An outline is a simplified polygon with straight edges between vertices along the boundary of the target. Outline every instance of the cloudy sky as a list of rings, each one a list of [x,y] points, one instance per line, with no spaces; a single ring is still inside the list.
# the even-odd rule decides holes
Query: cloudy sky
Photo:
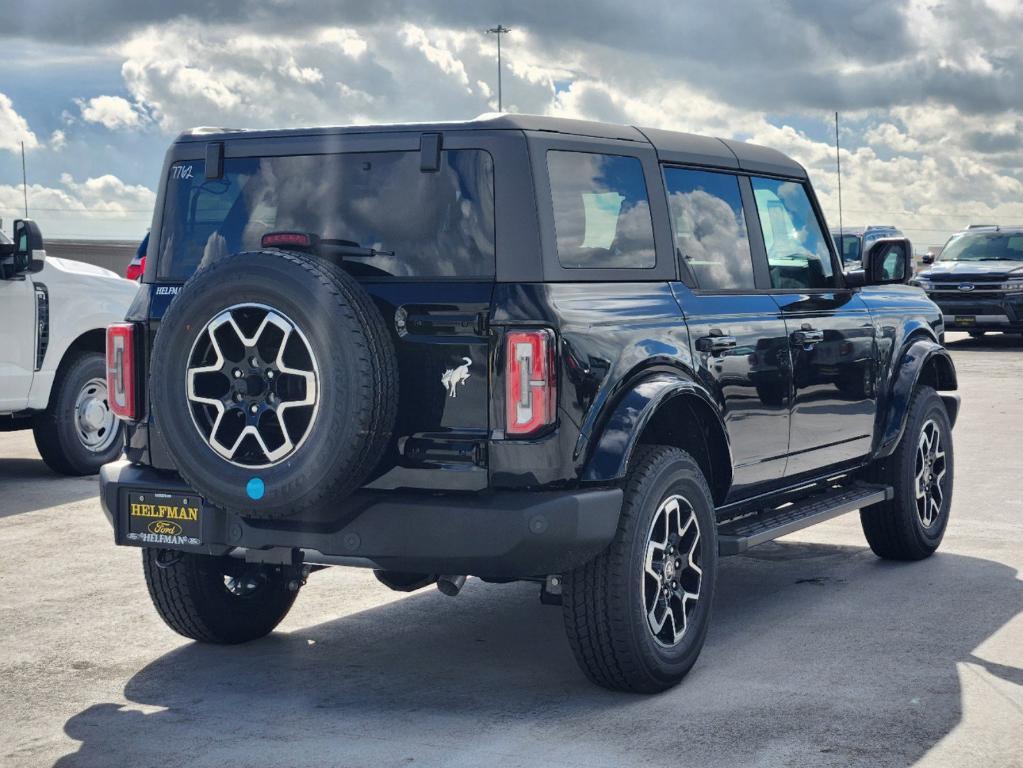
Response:
[[[947,233],[970,222],[1023,223],[1023,4],[1016,0],[761,0],[659,0],[645,3],[453,0],[323,0],[313,4],[290,0],[119,0],[36,0],[0,6],[0,213],[7,228],[22,206],[20,141],[26,146],[30,210],[48,236],[140,237],[149,224],[164,149],[177,132],[196,125],[272,127],[467,118],[496,108],[496,48],[483,30],[499,21],[514,30],[504,39],[504,103],[507,110],[588,118],[738,138],[779,148],[807,165],[832,225],[838,225],[833,113],[841,112],[844,223],[896,223],[920,246],[942,242]]]

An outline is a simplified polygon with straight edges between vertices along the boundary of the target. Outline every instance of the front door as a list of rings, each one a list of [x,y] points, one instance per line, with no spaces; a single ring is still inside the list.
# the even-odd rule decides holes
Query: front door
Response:
[[[790,424],[790,455],[786,475],[797,475],[855,459],[869,453],[876,409],[876,372],[874,326],[865,304],[858,294],[847,289],[824,293],[779,295],[775,297],[781,307],[788,335],[793,365],[794,394]]]
[[[697,376],[721,407],[730,442],[734,469],[730,501],[750,495],[757,486],[779,480],[784,475],[789,439],[791,369],[786,325],[779,307],[770,294],[758,290],[758,279],[751,250],[747,218],[751,216],[748,191],[745,204],[741,181],[736,174],[670,166],[663,169],[670,211],[680,261],[691,285],[676,283],[673,288],[688,325]]]
[[[751,177],[751,182],[767,258],[772,296],[784,320],[792,364],[793,395],[790,419],[789,459],[785,472],[788,477],[811,473],[860,458],[869,453],[877,404],[876,395],[877,360],[874,327],[870,313],[857,292],[843,287],[832,245],[805,185],[796,181]]]
[[[26,408],[33,377],[36,339],[35,329],[36,319],[34,287],[32,282],[24,273],[7,280],[0,280],[0,361],[0,412],[16,411]]]

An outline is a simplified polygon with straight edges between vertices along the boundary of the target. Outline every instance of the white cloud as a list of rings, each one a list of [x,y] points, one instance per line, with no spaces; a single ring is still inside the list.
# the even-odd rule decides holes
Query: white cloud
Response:
[[[111,130],[123,128],[138,128],[146,122],[147,118],[143,112],[124,98],[117,96],[102,95],[85,100],[78,100],[82,118],[87,122],[100,124]]]
[[[1023,6],[1013,0],[938,3],[928,0],[866,5],[848,0],[823,5],[805,2],[750,4],[744,0],[719,0],[713,4],[681,3],[652,27],[635,10],[607,0],[593,0],[584,15],[564,4],[547,4],[540,13],[527,4],[510,7],[502,20],[514,29],[504,40],[503,100],[510,110],[623,122],[753,140],[786,151],[809,169],[830,219],[838,223],[830,114],[840,108],[843,118],[843,198],[846,223],[896,223],[918,239],[930,239],[978,218],[1023,222],[1023,56],[1017,43],[1023,30]],[[194,125],[270,127],[466,118],[496,108],[496,40],[482,32],[494,19],[488,4],[398,0],[383,5],[340,0],[311,23],[289,3],[265,4],[251,14],[224,16],[222,3],[212,0],[185,17],[142,1],[137,16],[118,15],[104,5],[74,33],[88,40],[103,34],[111,52],[121,56],[126,98],[101,95],[80,104],[81,117],[68,115],[65,122],[88,120],[112,127],[135,128],[154,122],[167,136]],[[4,104],[0,99],[0,148],[12,131],[4,131]]]
[[[77,181],[70,174],[63,174],[57,187],[31,183],[28,188],[29,213],[40,225],[45,237],[109,237],[141,238],[150,223],[156,194],[146,186],[127,184],[118,177],[109,174]],[[23,215],[23,191],[21,185],[0,185],[0,216],[6,220]]]
[[[10,98],[4,94],[0,92],[0,150],[5,150],[13,152],[20,152],[23,141],[26,150],[34,149],[39,146],[38,139],[30,129],[26,120],[16,112]]]
[[[57,129],[52,132],[49,143],[50,148],[56,151],[60,151],[66,147],[67,141],[65,131]]]

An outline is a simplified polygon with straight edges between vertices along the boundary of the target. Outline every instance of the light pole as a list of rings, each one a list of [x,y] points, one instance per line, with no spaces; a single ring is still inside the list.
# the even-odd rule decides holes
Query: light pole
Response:
[[[502,96],[501,50],[501,36],[511,31],[510,29],[499,24],[497,26],[486,30],[486,34],[494,34],[497,36],[498,68],[498,112],[503,111]]]

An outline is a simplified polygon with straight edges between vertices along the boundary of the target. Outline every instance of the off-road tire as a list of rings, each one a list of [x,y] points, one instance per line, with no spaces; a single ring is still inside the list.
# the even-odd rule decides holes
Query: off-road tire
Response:
[[[35,417],[33,425],[34,441],[43,460],[53,471],[66,475],[77,476],[97,474],[101,466],[117,459],[124,449],[123,423],[115,420],[113,428],[117,433],[110,445],[103,451],[90,451],[76,434],[75,403],[84,386],[93,379],[105,380],[106,374],[104,354],[99,352],[81,351],[69,353],[60,366],[47,410]]]
[[[860,514],[863,531],[872,550],[878,557],[894,560],[920,560],[932,555],[942,541],[948,522],[952,496],[954,471],[954,459],[951,429],[946,409],[939,395],[929,386],[919,386],[912,395],[905,430],[895,451],[871,468],[870,478],[875,482],[891,486],[894,492],[891,500],[881,502],[861,510]],[[928,422],[934,422],[940,431],[942,445],[945,453],[946,475],[941,508],[930,528],[925,527],[917,509],[915,480],[916,474],[916,457],[921,431]]]
[[[196,272],[183,287],[163,318],[154,343],[150,380],[153,423],[183,479],[209,502],[246,516],[271,519],[293,516],[314,519],[339,515],[339,502],[363,484],[392,440],[398,401],[398,366],[391,335],[372,299],[351,275],[328,261],[304,254],[275,250],[240,253],[213,261]],[[251,468],[238,466],[214,451],[193,422],[185,386],[185,372],[194,341],[209,321],[229,306],[258,303],[291,319],[304,335],[318,366],[318,410],[301,444],[285,459],[269,466]],[[256,477],[264,494],[257,498],[248,492],[247,482]]]
[[[238,560],[144,547],[142,554],[144,573],[152,602],[162,620],[178,634],[200,642],[216,644],[238,644],[260,638],[271,632],[289,612],[297,594],[287,586],[291,578],[278,568],[248,564]],[[232,594],[224,583],[226,574],[251,574],[260,584],[249,594]]]
[[[564,575],[562,601],[565,626],[572,652],[586,676],[597,685],[614,690],[647,693],[662,691],[678,683],[695,663],[705,640],[716,581],[717,542],[713,500],[708,485],[696,461],[684,451],[668,446],[639,446],[631,460],[617,533],[606,550],[588,563]],[[693,507],[699,527],[701,563],[703,574],[690,624],[676,646],[666,647],[656,642],[648,624],[644,599],[644,568],[649,531],[661,503],[673,495],[680,495]]]

